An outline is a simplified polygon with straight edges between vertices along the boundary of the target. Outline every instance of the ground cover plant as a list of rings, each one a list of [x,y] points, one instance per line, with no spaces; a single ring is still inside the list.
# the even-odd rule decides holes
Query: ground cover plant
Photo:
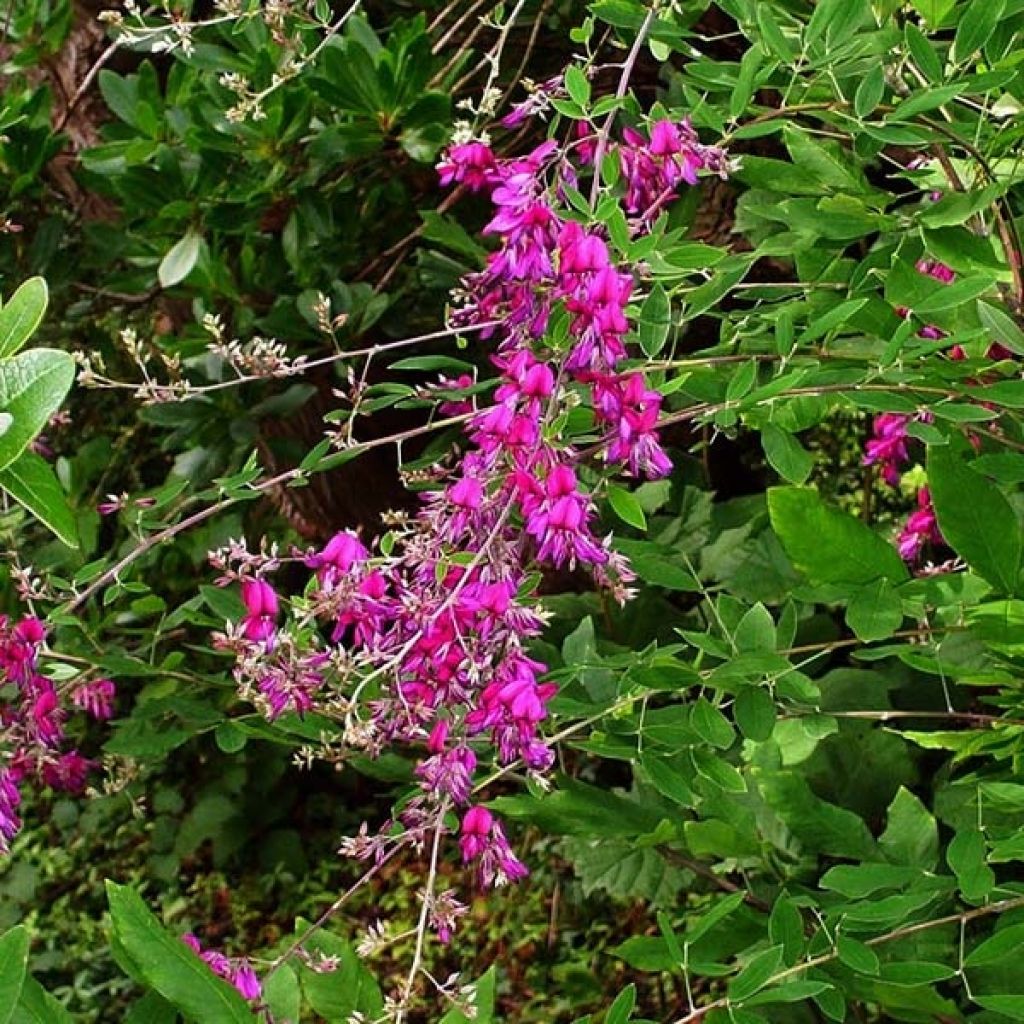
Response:
[[[10,2],[0,39],[0,484],[4,557],[0,658],[0,1022],[597,1022],[1008,1021],[1024,1019],[1024,859],[1022,530],[1024,467],[1024,269],[1022,243],[1024,1],[1018,0],[654,0],[128,4],[111,10],[50,0]]]

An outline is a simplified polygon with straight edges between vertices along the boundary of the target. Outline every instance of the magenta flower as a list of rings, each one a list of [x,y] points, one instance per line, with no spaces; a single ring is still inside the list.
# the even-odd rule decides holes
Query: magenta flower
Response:
[[[482,191],[492,183],[496,163],[494,155],[489,146],[482,142],[474,141],[449,147],[444,159],[438,166],[441,186],[445,186],[454,183],[465,184],[470,191]]]
[[[907,448],[907,425],[912,417],[895,413],[884,413],[874,418],[873,425],[873,438],[866,443],[863,465],[880,464],[885,483],[893,487],[898,486],[901,474],[901,468],[909,459]]]
[[[908,518],[898,537],[897,544],[900,555],[905,561],[913,562],[918,559],[925,545],[929,543],[937,545],[944,543],[938,524],[928,488],[923,486],[917,493],[917,508]]]
[[[279,610],[278,598],[272,587],[264,580],[257,578],[247,578],[242,580],[241,589],[241,596],[248,612],[243,620],[243,631],[246,639],[254,643],[264,643],[272,640],[276,630],[276,620]]]
[[[72,704],[77,707],[86,711],[96,720],[106,720],[111,718],[113,714],[113,703],[116,693],[116,686],[111,680],[103,678],[81,684],[73,689],[71,695]]]

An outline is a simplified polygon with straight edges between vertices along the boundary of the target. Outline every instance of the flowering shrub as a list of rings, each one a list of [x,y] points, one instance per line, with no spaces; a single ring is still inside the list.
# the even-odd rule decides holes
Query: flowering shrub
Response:
[[[0,842],[13,863],[54,790],[125,801],[153,826],[154,893],[106,871],[112,954],[133,985],[127,1019],[229,1022],[571,1019],[704,1021],[1020,1019],[1024,994],[1013,959],[1022,926],[1020,629],[1024,275],[1020,239],[1021,10],[1013,0],[654,3],[602,0],[559,9],[523,2],[483,18],[466,2],[407,20],[373,6],[218,5],[213,14],[120,10],[80,96],[95,82],[112,118],[72,152],[104,215],[70,242],[82,266],[60,269],[34,216],[46,200],[29,170],[7,196],[2,260],[21,280],[40,268],[56,279],[51,316],[41,278],[30,278],[0,310],[0,489],[28,512],[10,517],[10,610],[0,629],[4,739],[0,772]],[[259,788],[271,772],[280,791],[337,802],[352,778],[367,788],[338,851],[338,885],[286,934],[277,920],[243,938],[167,899],[166,926],[151,910],[209,839],[217,869],[233,870],[277,839],[299,877],[309,824],[286,823]],[[526,995],[500,951],[470,974],[459,960],[488,913],[550,883],[584,920],[601,906],[614,942],[579,953],[587,980]],[[0,937],[0,988],[23,1017],[60,1020],[63,1009],[38,983],[26,925]],[[6,162],[64,147],[25,74],[3,114]],[[51,348],[17,352],[39,325],[83,342],[71,420],[90,427],[74,439],[56,414],[71,384],[71,356]],[[349,912],[364,894],[370,902],[413,873],[405,909],[365,922]],[[238,783],[167,794],[185,756]],[[136,399],[115,428],[89,419],[116,391]],[[569,39],[555,59],[535,45],[547,25]],[[852,422],[856,431],[831,473],[825,452]],[[560,894],[549,906],[548,949],[560,936]],[[102,67],[119,48],[138,64],[125,74]],[[18,15],[19,42],[48,14]]]

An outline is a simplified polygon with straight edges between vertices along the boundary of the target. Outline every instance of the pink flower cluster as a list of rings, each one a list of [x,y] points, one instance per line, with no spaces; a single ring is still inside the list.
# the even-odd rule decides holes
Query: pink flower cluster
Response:
[[[203,950],[199,940],[193,933],[187,933],[181,936],[182,941],[202,959],[216,975],[230,982],[245,999],[257,1002],[262,996],[262,987],[258,977],[246,959],[230,959],[223,953],[213,950]]]
[[[343,746],[375,757],[396,744],[421,750],[415,772],[420,788],[374,836],[365,830],[343,848],[354,856],[381,860],[402,845],[421,850],[445,831],[448,811],[459,812],[458,849],[485,887],[513,882],[527,874],[493,812],[475,802],[479,770],[521,765],[532,774],[550,769],[554,755],[542,732],[557,686],[544,680],[548,667],[529,654],[544,625],[537,589],[543,567],[583,568],[619,602],[628,598],[633,577],[624,558],[597,531],[593,487],[601,487],[601,466],[588,465],[563,435],[560,417],[581,404],[593,418],[607,472],[657,479],[672,469],[657,432],[662,397],[639,370],[625,368],[636,281],[614,253],[602,227],[580,222],[563,193],[583,172],[583,146],[548,141],[521,157],[500,159],[483,140],[452,145],[439,168],[442,182],[488,194],[493,212],[483,232],[497,242],[483,269],[466,277],[455,297],[454,326],[476,325],[494,346],[491,360],[499,376],[490,401],[464,401],[445,411],[467,415],[467,445],[454,466],[436,469],[436,484],[424,493],[419,515],[395,520],[377,551],[350,530],[335,535],[321,551],[298,553],[314,578],[282,624],[280,600],[265,576],[276,567],[241,549],[215,555],[223,583],[239,580],[246,614],[222,643],[235,651],[239,690],[272,717],[315,708],[344,722]],[[633,235],[646,231],[648,208],[704,169],[724,171],[724,152],[700,145],[689,123],[656,123],[649,138],[631,128],[617,149],[624,169],[622,199]],[[462,910],[448,893],[429,909],[439,935],[446,939]]]
[[[884,480],[891,488],[899,485],[903,468],[910,460],[908,449],[908,425],[913,421],[931,422],[931,414],[924,412],[916,414],[883,413],[873,419],[873,435],[865,445],[864,465],[879,465]],[[944,543],[936,518],[928,487],[922,487],[916,495],[917,508],[910,516],[898,535],[897,547],[904,560],[913,563],[919,560],[927,544],[940,545]],[[947,285],[955,281],[956,273],[942,262],[922,259],[916,263],[917,270]],[[988,346],[987,357],[996,360],[1011,358],[1013,353],[997,342]],[[917,333],[923,338],[938,340],[946,336],[942,330],[932,325],[926,325]],[[947,353],[952,360],[965,360],[966,354],[960,345],[952,345]],[[896,313],[905,318],[912,314],[906,307],[898,307]]]
[[[19,813],[22,786],[30,780],[51,788],[74,793],[83,791],[92,762],[75,750],[64,750],[67,709],[53,680],[41,672],[39,663],[47,631],[39,619],[29,615],[13,623],[5,616],[0,616],[0,679],[10,695],[0,703],[0,728],[5,749],[5,759],[0,769],[0,852],[6,853],[21,824]],[[115,693],[114,684],[105,678],[76,685],[70,692],[70,704],[101,720],[111,718]]]

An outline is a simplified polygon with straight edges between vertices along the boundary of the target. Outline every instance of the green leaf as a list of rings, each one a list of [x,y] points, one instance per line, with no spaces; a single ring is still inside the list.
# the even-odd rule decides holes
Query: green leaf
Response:
[[[932,44],[920,29],[908,19],[904,30],[906,45],[911,55],[921,71],[929,81],[933,83],[941,81],[943,74],[942,64]]]
[[[813,176],[825,186],[846,192],[857,193],[864,191],[862,180],[857,172],[848,165],[838,149],[829,147],[813,139],[810,135],[791,124],[787,124],[784,129],[784,141],[794,162],[800,167],[810,171]],[[820,3],[815,10],[815,15],[822,9]],[[841,0],[852,5],[856,0]]]
[[[761,431],[761,444],[768,462],[779,474],[786,481],[797,484],[803,483],[811,473],[814,465],[814,458],[800,443],[794,435],[771,423],[767,423]]]
[[[1019,576],[1021,556],[1021,534],[1015,513],[999,488],[973,469],[948,446],[932,446],[928,448],[927,465],[929,486],[940,530],[945,540],[978,574],[1005,593],[1013,593]]]
[[[656,283],[644,300],[639,313],[638,334],[640,344],[646,356],[653,358],[660,353],[667,339],[671,324],[671,305],[667,292],[660,283]]]
[[[29,947],[29,935],[24,926],[19,925],[5,933],[0,939],[0,1024],[8,1024],[22,989],[26,972]]]
[[[965,61],[982,48],[992,34],[1002,17],[1006,5],[1004,0],[971,0],[959,21],[953,42],[952,57],[958,63]]]
[[[932,871],[938,863],[939,840],[936,820],[917,796],[901,786],[888,808],[886,828],[879,840],[880,847],[887,859],[895,865],[904,865]]]
[[[581,107],[585,108],[589,105],[591,93],[591,86],[585,74],[579,67],[572,65],[565,70],[564,79],[565,87],[571,99]]]
[[[1019,958],[1021,947],[1024,942],[1024,923],[1002,928],[974,948],[964,960],[964,967],[979,967],[998,962],[1008,957]]]
[[[872,67],[862,80],[856,91],[854,99],[854,109],[857,116],[863,118],[873,111],[878,105],[884,93],[885,85],[884,66],[880,63]]]
[[[26,976],[21,991],[19,1000],[9,1019],[10,1024],[75,1024],[69,1012],[31,976]],[[156,1021],[147,1020],[146,1024],[157,1024]]]
[[[731,764],[702,748],[694,748],[690,751],[697,773],[714,785],[728,793],[743,793],[747,791],[746,781],[740,771]]]
[[[776,899],[769,916],[769,938],[772,943],[782,945],[784,950],[784,960],[787,965],[795,964],[802,952],[805,944],[803,919],[795,903],[787,895],[783,894]]]
[[[631,1017],[636,1004],[636,988],[635,984],[628,984],[617,996],[609,1008],[605,1018],[605,1024],[627,1024]]]
[[[980,901],[989,895],[995,884],[995,875],[986,862],[986,846],[983,834],[977,829],[965,829],[957,832],[947,847],[946,856],[947,862],[957,878],[961,893],[965,899],[974,902]]]
[[[938,289],[914,306],[914,312],[921,317],[965,305],[993,287],[992,274],[979,274],[962,278],[947,286]]]
[[[639,500],[634,493],[618,485],[610,484],[608,488],[608,497],[611,507],[623,522],[640,530],[646,530],[647,526],[645,514]]]
[[[718,924],[734,913],[744,901],[746,895],[741,891],[737,891],[722,898],[688,930],[685,936],[685,942],[691,947]]]
[[[474,1016],[470,1019],[457,1008],[451,1010],[441,1019],[440,1024],[493,1024],[495,1004],[496,970],[492,965],[475,983]]]
[[[863,943],[840,933],[836,938],[836,950],[840,961],[858,973],[872,975],[878,974],[879,968],[879,959],[872,949]]]
[[[287,964],[283,964],[269,977],[263,986],[263,997],[272,1014],[275,1021],[286,1021],[299,1022],[301,1007],[301,992],[295,971]]]
[[[318,973],[303,965],[298,968],[303,990],[311,1009],[333,1024],[346,1022],[357,1010],[370,1019],[376,1019],[383,1007],[383,1000],[375,980],[347,941],[332,933],[321,929],[312,935],[306,944],[307,948],[325,955],[339,958],[339,966],[331,973]],[[309,929],[309,923],[299,918],[296,922],[296,934],[303,934]],[[460,1015],[452,1020],[462,1020]]]
[[[47,462],[33,451],[25,450],[16,460],[0,471],[0,487],[54,533],[64,543],[73,549],[78,546],[76,521],[56,476]]]
[[[201,959],[179,939],[169,934],[133,889],[107,881],[106,888],[115,936],[143,978],[186,1016],[199,1024],[257,1024],[257,1020],[240,994],[228,983],[215,975]]]
[[[815,490],[807,487],[777,487],[768,489],[768,505],[771,524],[793,564],[814,583],[866,584],[883,577],[894,583],[907,579],[906,567],[893,547],[862,522],[824,504]]]
[[[158,277],[161,288],[170,288],[184,280],[196,265],[201,249],[201,235],[190,230],[165,254],[158,268]]]
[[[992,335],[993,340],[1000,343],[1018,355],[1024,355],[1024,332],[1012,317],[1001,308],[980,300],[977,303],[977,311],[982,324]]]
[[[776,719],[776,710],[775,703],[768,691],[758,686],[747,686],[740,691],[736,698],[733,709],[733,714],[737,724],[745,737],[758,742],[762,742],[769,739],[773,733]]]
[[[983,1008],[1001,1014],[1014,1020],[1024,1021],[1024,995],[973,995],[973,1001]]]
[[[0,308],[0,358],[7,358],[14,355],[22,348],[38,327],[45,313],[48,302],[48,292],[45,280],[38,276],[25,281],[16,291],[7,304]]]
[[[784,948],[782,944],[778,944],[756,955],[730,982],[727,989],[729,999],[734,1002],[739,1002],[753,995],[769,982],[782,966]]]
[[[722,712],[701,696],[691,707],[690,722],[695,732],[708,743],[720,749],[728,749],[735,740],[735,734],[731,724]]]
[[[903,621],[902,602],[889,580],[883,577],[860,587],[853,594],[847,606],[845,618],[847,623],[861,641],[870,642],[888,638],[899,628]]]
[[[48,349],[32,349],[0,363],[0,411],[12,417],[12,422],[6,431],[0,435],[0,468],[7,466],[17,458],[34,438],[42,431],[69,391],[75,377],[75,364],[70,355],[64,352]]]

